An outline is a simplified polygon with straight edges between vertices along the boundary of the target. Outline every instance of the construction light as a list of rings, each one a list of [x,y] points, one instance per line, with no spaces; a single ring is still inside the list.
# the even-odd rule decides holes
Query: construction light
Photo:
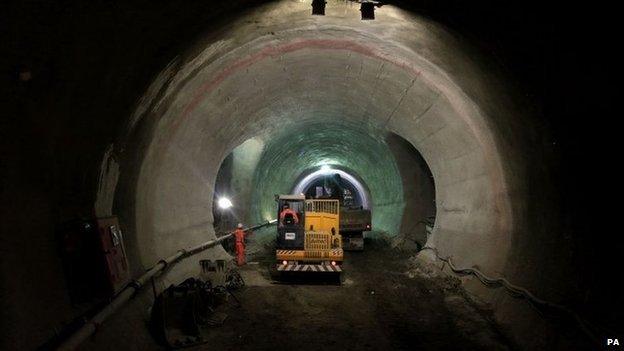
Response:
[[[375,3],[371,1],[364,1],[362,2],[361,3],[361,9],[360,7],[361,15],[361,19],[364,20],[374,20],[375,18]]]
[[[287,261],[285,259],[282,263],[283,265],[287,265]]]
[[[336,261],[331,261],[331,265],[334,266],[336,266]]]
[[[218,199],[218,206],[222,209],[228,209],[232,207],[233,205],[231,201],[227,198],[223,197]]]
[[[325,15],[326,0],[312,0],[312,14],[315,15]]]

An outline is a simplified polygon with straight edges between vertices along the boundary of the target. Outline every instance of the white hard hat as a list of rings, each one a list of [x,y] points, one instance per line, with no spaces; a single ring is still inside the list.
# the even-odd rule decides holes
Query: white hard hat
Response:
[[[243,224],[242,223],[238,223],[237,228],[243,228]]]

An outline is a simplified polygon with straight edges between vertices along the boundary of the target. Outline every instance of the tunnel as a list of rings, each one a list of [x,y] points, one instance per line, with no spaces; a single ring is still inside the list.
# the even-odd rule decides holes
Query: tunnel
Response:
[[[316,120],[266,134],[249,139],[233,149],[220,166],[215,185],[217,199],[234,193],[233,202],[240,204],[233,217],[248,223],[259,223],[276,217],[274,194],[294,194],[305,193],[312,197],[318,185],[327,187],[336,182],[335,176],[341,177],[337,181],[348,186],[355,200],[350,206],[372,209],[372,225],[379,231],[392,236],[402,233],[410,233],[414,238],[418,236],[419,245],[425,245],[425,228],[422,222],[435,215],[434,187],[431,173],[421,155],[404,139],[393,133],[346,122],[321,122]],[[223,212],[213,205],[213,214],[220,216]]]
[[[279,219],[276,199],[280,194],[314,196],[333,182],[345,183],[353,206],[372,212],[363,252],[346,252],[341,281],[337,284],[279,284],[266,272],[275,262],[275,224],[254,230],[248,244],[247,265],[240,270],[247,285],[240,294],[240,309],[232,311],[206,344],[220,349],[317,348],[325,343],[347,349],[457,349],[586,350],[624,341],[618,254],[622,241],[606,223],[596,223],[602,177],[588,165],[599,150],[609,149],[588,116],[610,115],[608,99],[588,87],[610,88],[610,78],[575,46],[579,38],[595,37],[591,31],[578,32],[575,7],[562,19],[552,20],[559,7],[536,9],[528,3],[384,2],[274,0],[223,2],[68,3],[64,6],[50,2],[8,5],[10,80],[6,95],[12,103],[3,125],[2,250],[3,349],[53,349],[90,322],[96,333],[79,345],[81,349],[162,349],[145,325],[159,292],[201,274],[200,260],[231,262],[234,250],[224,240],[171,264],[166,257],[219,238],[240,224],[249,227]],[[76,302],[76,278],[78,267],[69,268],[62,253],[71,244],[58,238],[71,224],[115,216],[122,234],[127,285],[108,297]],[[137,292],[101,325],[88,320],[129,287]],[[163,271],[143,285],[139,277],[160,264]],[[589,72],[575,74],[581,63]]]

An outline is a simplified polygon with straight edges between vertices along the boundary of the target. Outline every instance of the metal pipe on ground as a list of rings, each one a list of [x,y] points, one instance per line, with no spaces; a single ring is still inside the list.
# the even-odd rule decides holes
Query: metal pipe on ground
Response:
[[[228,232],[227,234],[212,240],[187,249],[182,249],[169,257],[161,260],[141,276],[128,285],[128,286],[113,298],[111,302],[61,344],[56,350],[63,351],[74,350],[83,342],[96,331],[101,324],[111,315],[129,300],[153,277],[164,270],[168,266],[174,264],[183,259],[198,253],[216,245],[227,239],[232,237],[233,232]],[[244,228],[244,232],[257,229],[274,224],[278,221],[272,220],[250,227]]]

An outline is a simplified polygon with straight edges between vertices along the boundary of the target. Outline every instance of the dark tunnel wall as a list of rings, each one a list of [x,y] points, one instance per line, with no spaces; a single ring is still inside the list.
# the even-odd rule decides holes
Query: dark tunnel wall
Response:
[[[82,312],[78,307],[69,305],[53,237],[54,225],[77,216],[93,215],[101,160],[110,143],[117,142],[111,156],[119,163],[123,179],[118,183],[115,209],[127,227],[131,264],[137,273],[150,263],[141,260],[134,230],[134,187],[139,178],[134,165],[141,161],[153,132],[150,119],[141,119],[139,128],[126,128],[134,107],[155,75],[201,33],[221,22],[247,4],[243,1],[209,3],[196,1],[185,4],[136,2],[119,4],[68,3],[61,7],[52,2],[23,2],[2,4],[2,35],[10,54],[4,57],[3,71],[9,79],[2,96],[10,102],[1,121],[2,181],[0,206],[2,253],[0,288],[2,292],[3,348],[30,349],[54,334],[52,330]],[[586,123],[586,116],[613,116],[609,103],[616,101],[611,79],[604,73],[610,62],[599,56],[608,45],[608,31],[577,24],[597,13],[590,8],[548,7],[522,2],[518,5],[487,2],[466,4],[455,0],[404,4],[454,29],[458,41],[472,41],[481,51],[493,53],[495,65],[471,55],[465,59],[480,66],[504,67],[505,86],[514,86],[530,97],[509,101],[510,106],[527,111],[529,116],[508,125],[498,121],[501,138],[517,129],[533,128],[528,145],[512,140],[502,148],[522,148],[521,158],[526,172],[517,174],[527,183],[528,200],[524,201],[528,228],[538,228],[529,239],[516,238],[514,260],[521,263],[507,272],[519,282],[553,300],[570,304],[596,320],[613,327],[622,311],[622,292],[611,282],[617,271],[621,242],[607,222],[595,218],[617,218],[597,211],[603,192],[578,184],[608,183],[591,167],[577,168],[579,159],[594,159],[611,148],[602,123]],[[498,317],[511,322],[514,313],[528,319],[519,307],[507,308]],[[20,81],[19,71],[32,71],[32,80]],[[160,83],[166,83],[172,75],[163,74]],[[156,83],[153,95],[163,95]],[[595,233],[600,233],[600,245],[595,244]],[[181,69],[177,63],[168,68],[173,71]],[[530,273],[539,270],[542,280]],[[149,103],[137,104],[144,109]]]

